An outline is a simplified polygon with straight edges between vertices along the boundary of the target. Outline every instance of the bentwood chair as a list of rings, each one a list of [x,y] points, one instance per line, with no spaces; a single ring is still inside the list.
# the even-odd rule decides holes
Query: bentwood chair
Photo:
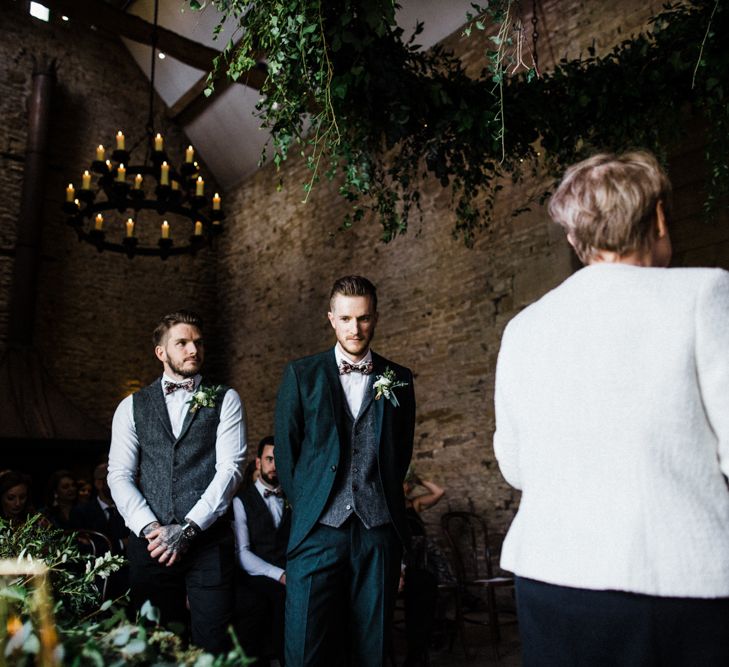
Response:
[[[82,529],[73,531],[76,535],[78,541],[83,551],[90,553],[94,557],[99,557],[112,550],[112,546],[111,542],[107,536],[97,531]],[[107,595],[108,577],[97,582],[101,595],[101,600],[105,602]]]
[[[488,626],[495,659],[499,660],[498,645],[500,639],[499,614],[507,611],[499,607],[496,593],[498,589],[512,589],[509,593],[513,595],[514,578],[505,576],[496,576],[492,560],[492,553],[487,524],[483,518],[472,512],[455,511],[444,514],[441,518],[441,526],[447,543],[450,548],[457,582],[456,609],[456,622],[466,657],[470,657],[466,635],[466,623]],[[485,593],[483,598],[478,595],[479,591]],[[513,606],[509,611],[513,616],[514,610]]]

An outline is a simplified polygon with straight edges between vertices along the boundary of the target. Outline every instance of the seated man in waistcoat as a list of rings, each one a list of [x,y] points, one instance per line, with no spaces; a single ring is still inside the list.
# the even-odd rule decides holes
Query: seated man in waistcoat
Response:
[[[286,568],[286,551],[290,530],[290,509],[283,496],[276,471],[273,435],[260,440],[255,463],[259,476],[255,483],[241,489],[233,501],[237,561],[240,566],[237,589],[236,625],[241,643],[247,654],[264,660],[267,654],[275,654],[280,664],[284,664],[283,654]]]
[[[244,413],[239,396],[234,389],[202,383],[201,371],[204,355],[201,318],[190,311],[179,311],[164,316],[153,333],[155,354],[163,366],[163,376],[121,402],[113,418],[108,480],[114,501],[131,532],[128,544],[132,609],[149,599],[160,611],[162,623],[177,622],[188,624],[187,603],[192,642],[209,652],[218,653],[226,649],[234,602],[233,581],[235,566],[229,506],[240,480],[246,445]]]

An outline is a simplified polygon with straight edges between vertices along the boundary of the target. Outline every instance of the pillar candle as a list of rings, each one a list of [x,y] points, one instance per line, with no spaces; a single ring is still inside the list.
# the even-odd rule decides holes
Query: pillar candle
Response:
[[[104,161],[105,154],[105,150],[103,146],[104,145],[99,145],[96,150],[96,160],[102,162]]]
[[[142,186],[143,178],[141,174],[137,173],[134,179],[134,189],[136,190],[140,190]]]
[[[161,134],[157,133],[154,140],[154,147],[155,151],[162,151],[163,149],[163,138]]]
[[[103,223],[104,219],[102,214],[98,213],[95,218],[95,230],[100,231],[101,231],[103,227]]]
[[[196,196],[203,196],[204,192],[204,182],[203,177],[199,176],[196,182]]]
[[[116,139],[116,148],[121,151],[125,150],[125,137],[121,130],[117,132]]]
[[[220,210],[221,208],[221,199],[218,193],[215,193],[214,197],[213,197],[212,201],[213,207],[212,205],[213,210]]]
[[[193,161],[194,153],[193,146],[189,145],[185,153],[185,162],[188,163],[192,163]]]
[[[161,170],[160,185],[169,185],[169,167],[168,162],[164,161],[161,166]]]
[[[89,171],[85,170],[82,176],[82,189],[86,190],[90,189],[91,181],[91,176]]]
[[[74,200],[75,194],[75,190],[72,184],[70,182],[68,186],[66,189],[66,201],[69,202],[73,202]]]
[[[203,230],[203,226],[201,221],[196,221],[195,224],[194,231],[194,235],[197,236],[202,236]]]
[[[107,169],[110,173],[112,170],[112,165],[110,160],[106,160],[105,163]]]
[[[164,239],[169,239],[170,235],[170,226],[167,220],[164,220],[161,226],[161,237]]]
[[[123,163],[119,165],[117,172],[117,181],[121,182],[125,182],[126,174],[126,169]]]
[[[179,190],[179,182],[175,180],[174,179],[171,183],[171,187],[173,191]]]
[[[126,237],[131,239],[134,235],[134,230],[135,224],[132,218],[128,218],[126,222]]]

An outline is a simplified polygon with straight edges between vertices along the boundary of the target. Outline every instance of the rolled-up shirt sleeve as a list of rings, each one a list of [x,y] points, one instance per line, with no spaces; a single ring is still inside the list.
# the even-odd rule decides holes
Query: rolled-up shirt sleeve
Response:
[[[127,526],[135,535],[139,535],[144,527],[157,519],[137,486],[137,475],[139,459],[139,445],[133,416],[133,396],[129,395],[119,404],[113,418],[111,443],[108,468],[108,483],[116,506]]]
[[[188,513],[186,518],[192,521],[204,530],[226,512],[242,478],[242,470],[247,444],[247,438],[244,409],[238,393],[232,388],[226,392],[221,408],[220,419],[216,436],[216,472],[212,480],[198,501]]]

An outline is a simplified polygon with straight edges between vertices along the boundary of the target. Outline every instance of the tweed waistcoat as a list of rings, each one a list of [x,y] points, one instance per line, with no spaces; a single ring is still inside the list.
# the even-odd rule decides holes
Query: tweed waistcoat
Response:
[[[343,443],[337,477],[329,499],[320,519],[320,523],[334,527],[340,527],[353,512],[368,529],[391,522],[380,479],[377,455],[379,443],[376,431],[376,418],[373,403],[372,379],[371,378],[359,413],[355,419],[349,410],[346,399],[342,401],[345,412],[344,422],[347,440]]]
[[[291,510],[285,503],[279,527],[275,526],[269,509],[255,485],[251,485],[239,494],[245,510],[251,551],[263,560],[280,568],[286,568],[286,553],[291,525]]]
[[[215,445],[223,398],[228,388],[224,387],[219,394],[214,408],[199,408],[194,414],[188,411],[177,439],[173,434],[160,379],[133,395],[133,411],[135,427],[139,443],[139,489],[161,524],[182,523],[188,513],[200,498],[215,475],[216,451]]]

